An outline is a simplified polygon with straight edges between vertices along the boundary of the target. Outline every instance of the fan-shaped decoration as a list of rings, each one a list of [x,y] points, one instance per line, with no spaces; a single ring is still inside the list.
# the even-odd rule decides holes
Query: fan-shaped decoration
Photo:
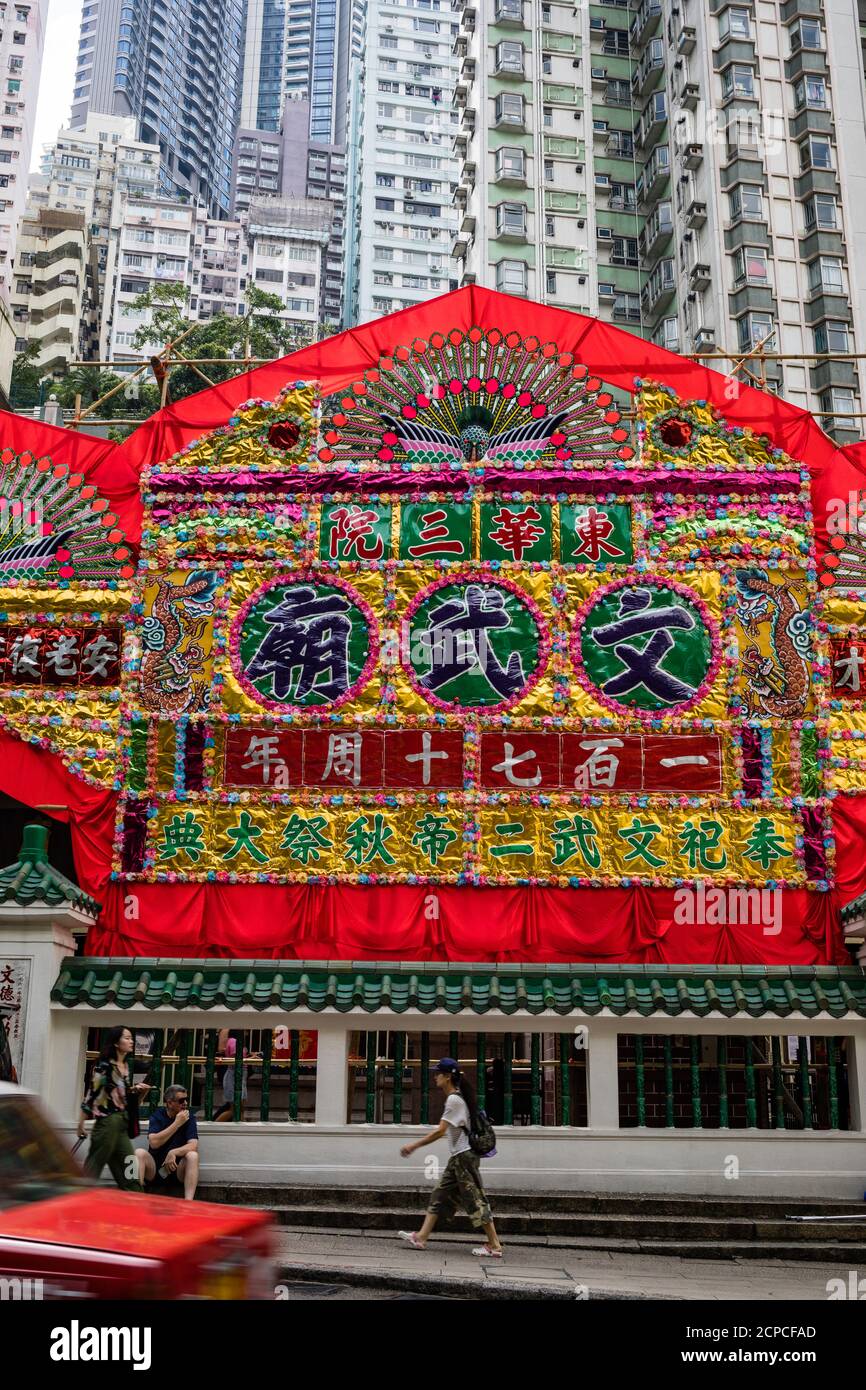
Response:
[[[555,344],[519,334],[474,328],[466,332],[437,333],[383,356],[340,400],[317,456],[322,464],[353,470],[386,466],[407,469],[463,469],[484,463],[519,469],[544,467],[573,468],[624,462],[634,456],[612,396],[570,353],[560,352]]]
[[[9,448],[0,452],[0,587],[15,587],[30,583],[67,585],[72,580],[93,585],[132,577],[134,570],[131,550],[107,500],[99,496],[94,486],[86,485],[82,474],[70,473],[67,465],[25,452],[17,454]]]

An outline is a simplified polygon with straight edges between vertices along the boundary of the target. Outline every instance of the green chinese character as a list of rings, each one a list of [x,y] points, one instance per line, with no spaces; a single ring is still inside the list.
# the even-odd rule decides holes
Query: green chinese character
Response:
[[[785,848],[781,833],[776,829],[775,822],[765,817],[760,817],[750,834],[744,853],[745,858],[760,864],[761,868],[765,871],[777,860],[783,857],[791,857],[791,851]]]
[[[262,829],[252,824],[251,815],[248,810],[242,810],[240,814],[238,826],[226,828],[226,835],[235,842],[232,847],[221,856],[223,861],[232,860],[243,851],[247,851],[257,862],[264,863],[268,861],[268,855],[261,850],[255,843],[256,839],[262,835]]]
[[[642,859],[653,868],[659,868],[665,864],[665,860],[654,854],[650,847],[656,836],[661,833],[661,825],[651,821],[643,822],[635,815],[631,826],[616,830],[617,834],[631,846],[631,850],[625,857],[624,862],[628,863],[636,859]]]
[[[159,854],[159,860],[173,859],[178,853],[185,853],[194,863],[199,860],[204,849],[202,828],[191,811],[187,811],[183,818],[177,813],[163,828],[164,842]]]
[[[369,863],[375,858],[379,858],[386,864],[393,865],[396,861],[386,847],[386,842],[393,836],[393,829],[385,824],[382,813],[376,813],[373,817],[373,829],[369,828],[369,816],[360,814],[348,827],[345,852],[347,857],[358,865]]]
[[[720,822],[709,819],[702,819],[696,827],[692,820],[687,821],[679,835],[681,852],[688,857],[689,865],[692,870],[699,868],[711,870],[721,870],[727,866],[727,852],[722,848],[720,855],[714,860],[710,857],[712,851],[717,849],[723,832],[723,827]]]
[[[447,849],[450,844],[457,840],[457,833],[450,827],[447,817],[429,812],[415,822],[416,832],[412,837],[412,843],[416,845],[434,866]]]
[[[531,843],[525,841],[512,844],[491,846],[491,854],[497,857],[516,855],[534,855],[534,848]],[[525,833],[525,828],[523,822],[511,822],[509,823],[499,823],[494,827],[497,834],[501,836],[518,836]]]
[[[578,853],[591,868],[599,868],[601,861],[601,852],[594,840],[598,832],[596,826],[583,816],[577,814],[570,819],[565,818],[554,821],[552,839],[556,847],[551,862],[556,866],[564,865]]]
[[[294,813],[286,824],[280,848],[289,850],[289,857],[307,866],[312,858],[315,862],[321,858],[320,850],[330,850],[333,842],[321,833],[328,822],[324,816],[314,816],[304,819]]]

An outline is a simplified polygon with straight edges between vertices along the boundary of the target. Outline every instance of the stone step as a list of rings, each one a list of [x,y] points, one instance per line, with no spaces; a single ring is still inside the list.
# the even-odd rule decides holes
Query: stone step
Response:
[[[604,1214],[594,1215],[549,1212],[542,1216],[504,1211],[494,1202],[495,1217],[499,1233],[580,1238],[597,1237],[612,1241],[695,1241],[709,1243],[744,1241],[748,1243],[770,1241],[809,1246],[824,1243],[866,1247],[866,1223],[797,1223],[741,1218],[717,1219],[692,1216],[669,1216]],[[414,1229],[420,1222],[425,1203],[409,1200],[394,1206],[332,1206],[297,1204],[270,1207],[279,1225],[300,1229],[359,1231]],[[449,1223],[449,1230],[471,1233],[469,1221],[460,1217]]]
[[[788,1216],[816,1215],[826,1217],[845,1215],[864,1217],[863,1228],[866,1233],[866,1203],[856,1201],[735,1197],[706,1197],[683,1194],[631,1194],[497,1191],[491,1185],[487,1189],[498,1213],[522,1215],[537,1220],[551,1213],[556,1215],[688,1217],[705,1220],[747,1218],[753,1221],[779,1221]],[[353,1207],[399,1209],[426,1204],[430,1187],[374,1188],[239,1184],[203,1184],[198,1191],[202,1199],[274,1208],[295,1206],[337,1208]],[[798,1231],[806,1225],[797,1223]]]

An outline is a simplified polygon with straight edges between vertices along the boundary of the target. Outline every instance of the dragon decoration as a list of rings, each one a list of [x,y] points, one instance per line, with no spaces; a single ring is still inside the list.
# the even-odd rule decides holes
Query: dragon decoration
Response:
[[[638,382],[633,430],[612,391],[554,343],[480,327],[397,344],[346,389],[322,401],[313,382],[289,382],[274,401],[247,401],[228,420],[142,474],[145,527],[136,557],[105,498],[52,460],[0,454],[0,717],[17,735],[58,753],[79,777],[120,790],[114,870],[120,881],[552,883],[561,886],[776,881],[825,889],[834,882],[828,793],[866,790],[866,759],[852,758],[850,738],[866,688],[866,638],[859,633],[866,559],[850,536],[817,566],[806,468],[697,401],[684,401],[656,382]]]

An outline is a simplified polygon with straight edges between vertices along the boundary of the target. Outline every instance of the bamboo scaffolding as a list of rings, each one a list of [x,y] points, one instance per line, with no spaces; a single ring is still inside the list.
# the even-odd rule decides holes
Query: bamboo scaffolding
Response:
[[[199,368],[214,365],[237,367],[230,380],[257,366],[267,365],[280,359],[205,357],[188,357],[176,350],[177,346],[200,325],[194,324],[155,355],[141,359],[134,357],[121,360],[72,361],[69,368],[93,367],[113,369],[140,361],[140,366],[82,412],[80,408],[80,396],[76,397],[74,414],[67,427],[75,430],[81,422],[158,361],[164,365],[165,373],[161,380],[161,408],[166,404],[171,371],[178,367],[190,367],[209,387],[216,384]],[[763,341],[747,353],[715,349],[711,351],[680,354],[686,360],[702,362],[731,362],[731,376],[742,372],[757,389],[767,391],[766,367],[768,363],[793,361],[798,363],[853,362],[866,361],[866,352],[850,353],[786,353],[765,350]],[[866,412],[823,411],[815,412],[820,418],[841,421],[866,419]],[[131,419],[117,419],[101,422],[116,425],[136,425],[151,417],[142,416]],[[636,418],[634,410],[624,409],[622,413],[625,419]],[[752,368],[756,363],[758,375]]]

